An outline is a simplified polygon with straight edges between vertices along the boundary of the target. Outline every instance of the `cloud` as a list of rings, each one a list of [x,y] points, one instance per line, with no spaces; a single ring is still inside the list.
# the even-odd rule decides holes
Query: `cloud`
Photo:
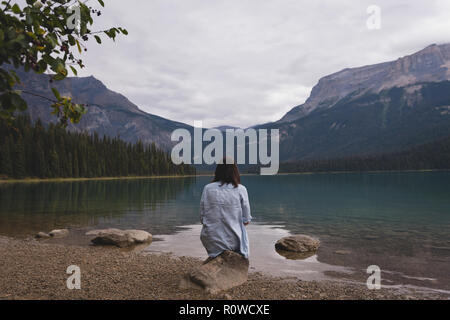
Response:
[[[415,52],[430,44],[450,41],[450,4],[447,0],[399,1],[379,0],[376,4],[381,7],[381,30],[368,30],[366,26],[367,15],[366,10],[373,1],[333,0],[303,1],[299,0],[217,0],[213,1],[201,0],[133,0],[123,1],[115,0],[107,2],[102,15],[96,19],[96,28],[100,29],[107,26],[123,26],[129,30],[129,37],[119,37],[116,42],[105,41],[100,47],[93,43],[83,58],[87,67],[80,75],[95,75],[111,89],[123,94],[145,111],[174,120],[189,123],[201,119],[206,126],[230,125],[244,127],[277,120],[293,107],[304,102],[312,88],[322,76],[347,68],[387,61]]]

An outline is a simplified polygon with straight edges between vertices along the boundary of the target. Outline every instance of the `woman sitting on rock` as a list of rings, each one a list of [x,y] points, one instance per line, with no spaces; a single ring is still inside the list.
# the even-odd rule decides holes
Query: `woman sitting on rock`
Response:
[[[249,245],[247,232],[245,227],[249,224],[252,218],[250,212],[250,208],[247,190],[244,186],[240,184],[240,175],[237,167],[233,160],[225,157],[222,162],[224,162],[217,165],[213,182],[205,186],[202,194],[200,206],[200,218],[203,225],[200,238],[210,258],[215,258],[223,252],[227,250],[233,251],[239,253],[248,259],[249,253]]]

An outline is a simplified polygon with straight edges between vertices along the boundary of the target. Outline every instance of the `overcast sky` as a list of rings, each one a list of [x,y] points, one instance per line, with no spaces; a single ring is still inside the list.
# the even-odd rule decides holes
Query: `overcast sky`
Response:
[[[377,1],[333,0],[164,0],[109,0],[95,25],[96,30],[106,26],[122,26],[128,29],[129,37],[119,37],[115,43],[107,41],[100,47],[93,40],[83,58],[87,67],[79,74],[83,76],[94,75],[111,89],[123,94],[144,111],[171,119],[191,124],[195,120],[202,120],[206,127],[229,125],[244,127],[277,120],[293,107],[304,102],[319,78],[342,69],[392,60],[419,50],[433,43],[450,42],[450,0],[381,0]],[[365,10],[374,3],[381,8],[381,30],[369,30],[365,24],[369,16]]]

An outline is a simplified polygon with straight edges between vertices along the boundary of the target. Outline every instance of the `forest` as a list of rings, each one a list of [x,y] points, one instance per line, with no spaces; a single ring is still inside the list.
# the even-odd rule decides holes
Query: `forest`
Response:
[[[92,134],[68,131],[63,126],[56,124],[43,125],[40,119],[33,123],[28,116],[20,116],[12,121],[0,120],[0,177],[4,179],[11,178],[17,179],[30,178],[84,178],[107,177],[148,176],[181,175],[192,175],[196,173],[195,167],[184,164],[178,165],[173,164],[168,153],[152,144],[144,144],[143,142],[129,143],[117,138],[112,138],[107,136],[99,137],[96,133]]]
[[[336,158],[296,161],[298,162],[281,163],[280,167],[280,173],[299,172],[324,172],[347,171],[391,171],[414,170],[446,170],[450,169],[450,137],[423,144],[401,151],[389,153],[366,155],[351,156]]]

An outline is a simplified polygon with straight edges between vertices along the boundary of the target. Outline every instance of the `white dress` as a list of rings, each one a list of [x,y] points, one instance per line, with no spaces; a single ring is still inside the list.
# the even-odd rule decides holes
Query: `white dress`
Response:
[[[205,186],[202,194],[200,206],[200,219],[203,226],[200,238],[209,256],[213,258],[219,255],[226,250],[234,251],[240,253],[248,259],[249,251],[248,235],[244,224],[251,221],[250,205],[246,188],[241,184],[236,188],[231,184],[225,184],[221,186],[221,182],[214,182]]]

